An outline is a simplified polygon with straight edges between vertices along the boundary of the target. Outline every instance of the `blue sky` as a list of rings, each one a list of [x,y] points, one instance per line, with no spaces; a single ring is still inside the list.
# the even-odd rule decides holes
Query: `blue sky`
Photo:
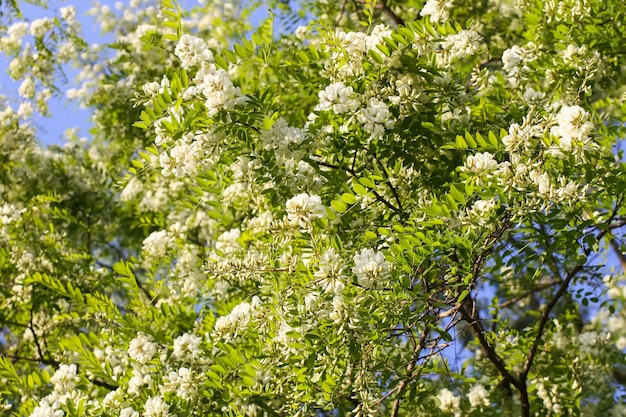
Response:
[[[67,128],[80,128],[80,135],[87,135],[90,126],[89,119],[89,111],[84,109],[78,109],[76,105],[68,103],[63,96],[52,97],[49,103],[52,116],[48,117],[35,116],[34,120],[39,132],[38,137],[44,145],[64,143],[63,134]],[[69,1],[50,0],[48,9],[22,2],[20,6],[24,16],[28,21],[43,17],[53,17],[58,8],[72,4],[77,10],[77,16],[82,25],[84,38],[89,43],[100,43],[107,41],[100,34],[92,16],[85,15],[92,5],[90,1]],[[19,103],[19,97],[17,92],[20,82],[14,82],[7,74],[9,61],[4,55],[0,55],[0,66],[2,70],[0,74],[0,94],[6,96],[14,103]],[[64,67],[68,78],[68,84],[57,84],[62,93],[71,87],[74,78],[78,72],[77,68]],[[113,6],[114,1],[108,0],[101,3]]]

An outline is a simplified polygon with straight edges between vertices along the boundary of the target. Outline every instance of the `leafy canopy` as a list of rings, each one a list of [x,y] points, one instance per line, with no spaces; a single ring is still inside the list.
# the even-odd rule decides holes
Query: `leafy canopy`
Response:
[[[49,10],[50,17],[29,19],[16,1],[0,4],[0,49],[8,59],[8,75],[19,82],[17,97],[4,97],[0,118],[0,408],[12,416],[338,416],[410,415],[497,416],[624,415],[626,327],[624,280],[625,170],[621,148],[626,96],[624,2],[619,0],[513,1],[410,0],[215,2],[182,5],[174,0],[133,0],[113,6],[94,5],[89,16],[113,42],[89,46],[82,38],[83,19],[71,5]],[[35,118],[53,113],[48,100],[63,95],[92,112],[90,132],[68,129],[64,146],[43,146]],[[72,87],[65,82],[71,73],[79,73]]]

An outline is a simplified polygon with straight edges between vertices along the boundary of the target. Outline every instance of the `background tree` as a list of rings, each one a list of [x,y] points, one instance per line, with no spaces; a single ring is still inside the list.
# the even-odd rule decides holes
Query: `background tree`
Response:
[[[624,111],[623,18],[626,7],[622,1],[477,1],[417,1],[271,2],[264,4],[202,2],[185,10],[173,1],[133,0],[115,7],[94,6],[92,14],[114,43],[90,46],[81,40],[80,23],[71,5],[57,10],[55,18],[23,21],[17,2],[4,3],[0,49],[10,58],[9,75],[21,81],[19,103],[8,99],[0,117],[1,141],[0,280],[0,393],[6,414],[38,416],[383,415],[623,415],[626,335],[623,282],[624,166],[620,149]],[[37,143],[33,113],[49,114],[47,99],[62,92],[94,112],[89,140],[69,131],[66,145],[46,148]],[[63,86],[63,70],[73,63],[81,69],[76,89]],[[607,266],[610,247],[623,270]],[[251,16],[270,7],[267,19]]]

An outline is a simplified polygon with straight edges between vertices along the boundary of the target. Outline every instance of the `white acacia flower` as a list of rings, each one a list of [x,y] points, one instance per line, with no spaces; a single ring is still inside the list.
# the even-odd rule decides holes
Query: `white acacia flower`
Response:
[[[583,142],[587,140],[590,133],[593,131],[594,127],[592,123],[588,121],[589,115],[582,107],[576,105],[574,106],[563,106],[556,117],[558,125],[552,127],[550,133],[559,138],[559,146],[562,151],[571,152],[576,142]]]
[[[203,39],[191,35],[185,34],[180,39],[175,49],[175,54],[181,61],[181,66],[186,69],[190,67],[204,63],[213,63],[213,55],[206,43]]]
[[[446,413],[452,413],[456,416],[460,417],[461,413],[460,406],[460,402],[461,398],[457,396],[452,392],[448,389],[444,388],[439,392],[438,396],[437,396],[440,402],[440,410]]]
[[[326,215],[326,210],[319,196],[306,193],[302,193],[289,199],[286,204],[286,208],[289,222],[293,225],[299,225],[304,228],[308,227],[313,220],[322,218]]]
[[[240,251],[242,248],[238,241],[241,235],[241,232],[239,228],[235,228],[221,234],[217,239],[215,246],[216,249],[226,254],[231,254]]]
[[[422,9],[420,13],[421,16],[425,16],[429,15],[432,22],[443,22],[449,20],[449,9],[451,9],[453,2],[452,0],[428,0]]]
[[[18,93],[21,97],[26,98],[32,99],[34,96],[36,91],[35,90],[35,85],[33,79],[30,77],[26,77],[23,81],[18,89]]]
[[[140,416],[139,412],[135,411],[134,409],[130,407],[126,407],[120,411],[120,416],[118,417],[140,417]]]
[[[45,397],[33,411],[30,415],[30,417],[62,417],[65,415],[64,411],[58,409],[59,405],[56,401],[51,405]]]
[[[161,257],[165,255],[173,243],[171,238],[166,230],[162,230],[151,233],[145,240],[144,238],[142,250],[150,257]]]
[[[277,159],[288,159],[293,157],[302,158],[297,156],[303,152],[299,150],[301,144],[307,139],[307,132],[305,129],[289,126],[285,119],[279,118],[275,122],[270,129],[261,133],[266,149],[274,149]]]
[[[392,30],[388,26],[383,24],[380,24],[375,26],[370,34],[366,39],[367,51],[371,50],[378,51],[377,45],[385,43],[383,38],[391,36]],[[382,55],[386,58],[386,55]]]
[[[174,340],[173,356],[179,359],[194,359],[201,355],[200,345],[202,340],[194,334],[185,333]]]
[[[477,384],[472,387],[467,396],[471,407],[475,409],[478,408],[482,409],[482,407],[488,407],[490,404],[489,398],[489,394],[482,384]]]
[[[319,103],[315,108],[315,110],[324,111],[331,111],[336,114],[341,114],[356,111],[359,106],[359,101],[351,86],[347,86],[342,82],[337,82],[329,85],[323,90],[318,93],[319,99]]]
[[[171,371],[167,377],[168,382],[166,384],[167,389],[174,391],[178,397],[185,401],[193,400],[197,396],[198,384],[197,378],[195,378],[193,372],[188,368],[182,367],[175,371]]]
[[[232,311],[228,315],[218,317],[214,326],[214,333],[216,337],[225,339],[227,341],[232,339],[232,337],[247,329],[251,318],[254,312],[260,308],[261,304],[259,297],[254,296],[251,303],[243,302],[234,307]]]
[[[13,24],[8,28],[7,32],[9,36],[11,39],[20,40],[28,33],[29,26],[27,22],[18,22]]]
[[[63,392],[71,391],[74,387],[77,380],[77,366],[74,364],[66,365],[68,364],[61,364],[55,373],[50,379],[50,382],[53,384],[56,391]]]
[[[463,30],[458,33],[448,36],[442,44],[443,49],[449,52],[451,59],[458,59],[476,54],[480,49],[480,43],[482,39],[480,34],[472,30]]]
[[[229,110],[245,102],[247,98],[243,96],[239,87],[235,87],[225,70],[216,68],[212,63],[207,65],[203,65],[194,78],[198,90],[206,99],[205,104],[207,111],[209,117],[214,117],[221,110]]]
[[[53,21],[49,18],[43,18],[37,19],[32,21],[30,27],[30,34],[34,37],[40,37],[44,35],[47,31],[51,29],[54,25]]]
[[[364,130],[371,134],[372,138],[378,138],[382,136],[386,129],[393,129],[395,122],[387,105],[383,102],[376,98],[373,97],[369,99],[367,107],[360,110],[357,116],[358,121],[363,124]]]
[[[347,278],[343,273],[343,265],[340,257],[336,252],[334,248],[330,248],[324,252],[319,263],[319,269],[313,274],[318,280],[319,285],[324,289],[324,293],[334,293],[335,295],[339,295],[343,293],[345,286],[345,282]]]
[[[473,223],[477,223],[482,226],[486,225],[492,212],[495,208],[496,205],[494,199],[486,200],[481,200],[475,201],[472,207],[467,209],[467,214]]]
[[[152,341],[152,337],[140,332],[136,337],[132,339],[129,345],[128,352],[130,358],[133,359],[142,364],[144,364],[151,360],[154,356],[157,350],[157,344]]]
[[[145,404],[145,410],[143,414],[144,417],[168,417],[172,414],[169,413],[169,406],[164,400],[161,396],[156,396],[148,399]]]
[[[477,154],[468,156],[464,165],[461,169],[463,172],[467,172],[479,174],[494,170],[498,168],[498,162],[494,158],[492,154],[488,152],[478,153]]]
[[[546,198],[552,197],[552,187],[550,177],[548,173],[540,173],[534,170],[529,173],[529,178],[533,181],[538,190],[538,194]]]
[[[524,52],[523,52],[522,48],[515,44],[514,46],[504,51],[502,57],[503,68],[509,75],[514,76],[518,74],[522,69],[524,64],[523,57]]]
[[[509,134],[502,138],[503,143],[507,152],[514,152],[521,148],[526,149],[531,148],[534,144],[532,139],[541,136],[543,132],[543,129],[541,125],[535,125],[531,124],[529,119],[525,118],[522,124],[513,123],[509,128]]]
[[[362,32],[345,32],[338,29],[336,32],[337,39],[342,42],[343,46],[349,55],[358,57],[367,51],[367,35]]]
[[[375,251],[372,249],[362,249],[360,253],[354,256],[355,266],[351,269],[356,276],[359,284],[364,287],[375,287],[382,280],[388,277],[390,268],[383,255],[382,252]]]

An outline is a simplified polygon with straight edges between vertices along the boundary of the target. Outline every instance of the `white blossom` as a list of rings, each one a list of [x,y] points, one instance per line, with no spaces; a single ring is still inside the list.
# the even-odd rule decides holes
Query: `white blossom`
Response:
[[[171,238],[166,230],[160,230],[152,233],[144,239],[142,248],[144,252],[146,252],[148,256],[153,257],[161,257],[165,255],[171,246],[173,242]]]
[[[126,407],[121,410],[120,413],[119,417],[140,417],[140,416],[139,412],[135,411],[134,409],[130,407]]]
[[[220,235],[217,239],[215,246],[216,249],[226,254],[232,254],[237,252],[241,250],[242,248],[238,241],[241,235],[241,232],[239,228],[235,228],[225,232]]]
[[[144,417],[168,417],[172,414],[169,413],[169,406],[164,400],[161,396],[156,396],[148,399],[145,404],[145,410],[143,414]]]
[[[319,103],[315,108],[315,110],[322,111],[331,111],[336,114],[341,114],[356,111],[360,104],[356,94],[351,86],[347,86],[342,82],[336,82],[329,85],[323,90],[318,93],[319,99]]]
[[[557,125],[551,128],[550,133],[559,138],[559,147],[562,151],[571,152],[577,142],[585,142],[588,138],[589,134],[593,131],[593,124],[588,121],[589,115],[582,107],[576,105],[574,106],[563,106],[557,115]]]
[[[157,350],[157,344],[152,341],[152,337],[141,332],[136,337],[132,339],[129,345],[128,352],[130,358],[133,359],[142,364],[144,364],[151,360],[154,356]]]
[[[498,162],[494,158],[492,154],[488,152],[478,153],[477,154],[468,156],[464,165],[461,170],[465,172],[469,172],[479,174],[488,172],[494,170],[498,168]]]
[[[30,29],[30,34],[34,37],[41,37],[49,30],[53,27],[53,21],[49,18],[39,18],[41,19],[36,19],[31,22]]]
[[[469,401],[472,408],[477,409],[475,408],[482,409],[482,407],[488,407],[490,404],[489,398],[489,394],[482,384],[477,384],[472,387],[467,396]]]
[[[173,356],[179,359],[184,360],[191,360],[195,359],[201,355],[200,345],[202,340],[194,334],[185,333],[174,340],[173,352]]]
[[[378,138],[382,136],[386,129],[393,129],[395,122],[387,105],[387,104],[372,96],[368,101],[367,107],[360,110],[357,116],[359,122],[363,124],[364,130],[371,134],[371,138]]]
[[[391,36],[392,30],[386,25],[382,24],[378,24],[373,28],[371,33],[366,39],[367,50],[373,50],[378,52],[377,45],[384,44],[384,38]],[[386,55],[381,55],[386,58]]]
[[[323,218],[326,214],[326,210],[319,196],[315,195],[310,195],[306,193],[301,193],[288,200],[286,204],[286,208],[289,222],[293,225],[298,225],[304,228],[309,227],[312,220]]]
[[[520,149],[527,149],[532,148],[535,144],[534,138],[537,138],[541,136],[543,132],[543,128],[539,125],[533,125],[528,118],[525,118],[522,125],[515,123],[511,124],[508,133],[510,133],[501,139],[507,152],[515,152]]]
[[[65,392],[69,391],[73,389],[78,379],[77,376],[77,366],[74,364],[66,365],[68,364],[61,364],[55,373],[50,379],[50,381],[54,386],[55,390],[61,392]]]
[[[318,266],[319,268],[314,274],[315,278],[318,279],[318,284],[324,289],[324,293],[334,293],[335,295],[339,295],[343,293],[345,286],[345,282],[347,278],[343,273],[344,268],[340,257],[333,247],[324,252]]]
[[[168,382],[166,384],[167,389],[175,392],[178,397],[185,401],[191,400],[197,396],[198,383],[193,373],[189,368],[182,367],[175,371],[171,371],[167,377]]]
[[[476,54],[479,51],[482,38],[478,33],[472,30],[463,30],[456,34],[448,35],[442,44],[443,49],[449,53],[451,59],[458,59]]]
[[[234,336],[247,329],[251,318],[255,310],[260,309],[260,299],[256,296],[253,298],[251,303],[243,302],[234,307],[232,311],[228,315],[218,317],[214,326],[214,332],[215,336],[229,340]]]
[[[203,65],[194,78],[198,90],[206,99],[205,104],[207,111],[209,117],[215,117],[220,110],[229,110],[243,103],[247,100],[245,96],[243,96],[239,87],[235,87],[225,70],[216,68],[212,63],[207,65]]]
[[[58,409],[59,404],[55,402],[56,403],[51,404],[44,398],[39,404],[33,411],[30,415],[30,417],[62,417],[66,414],[63,411]]]
[[[359,285],[366,287],[372,287],[377,286],[380,282],[388,277],[390,269],[389,265],[385,259],[383,254],[372,249],[362,249],[354,258],[355,265],[352,269],[353,273],[356,275]]]
[[[203,39],[191,35],[185,34],[180,39],[175,49],[175,54],[181,61],[182,67],[186,69],[195,65],[199,65],[203,63],[213,63],[213,55],[206,43]]]
[[[449,20],[449,10],[451,9],[453,2],[452,0],[428,0],[422,9],[420,13],[421,16],[430,16],[430,20],[433,22],[443,22]]]
[[[453,392],[446,388],[444,388],[439,392],[438,396],[437,396],[440,402],[440,410],[446,413],[452,413],[457,417],[461,417],[460,403],[461,397],[455,396]]]

